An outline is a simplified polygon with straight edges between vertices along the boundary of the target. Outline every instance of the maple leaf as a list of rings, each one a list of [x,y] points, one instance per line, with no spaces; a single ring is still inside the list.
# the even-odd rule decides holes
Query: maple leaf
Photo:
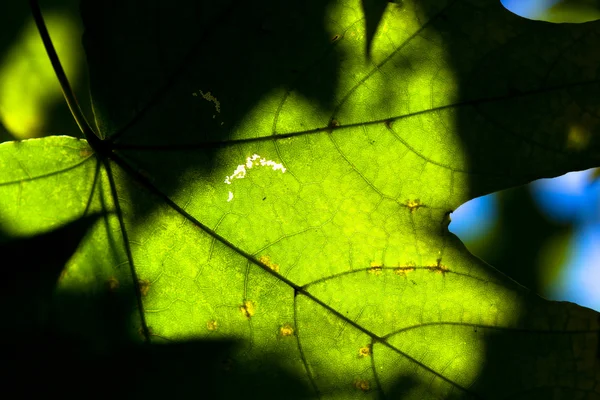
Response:
[[[375,398],[570,398],[599,395],[598,313],[574,304],[544,300],[470,254],[447,228],[450,213],[465,201],[482,194],[600,164],[598,124],[599,23],[556,25],[522,19],[502,8],[499,1],[403,1],[388,4],[384,10],[356,1],[318,1],[297,3],[185,2],[147,4],[83,1],[82,12],[96,128],[77,118],[88,140],[57,137],[0,144],[0,200],[2,223],[9,235],[36,235],[91,213],[104,215],[90,230],[66,266],[57,286],[57,293],[90,293],[123,299],[117,337],[152,345],[133,358],[151,366],[141,390],[149,397],[176,387],[183,393],[231,398],[256,393],[265,398],[315,397],[348,399],[368,395]],[[123,348],[97,338],[98,312],[74,319],[77,300],[61,307],[53,317],[100,349]],[[171,375],[164,371],[169,355],[186,353],[204,368],[188,362]],[[158,351],[160,364],[147,362]]]

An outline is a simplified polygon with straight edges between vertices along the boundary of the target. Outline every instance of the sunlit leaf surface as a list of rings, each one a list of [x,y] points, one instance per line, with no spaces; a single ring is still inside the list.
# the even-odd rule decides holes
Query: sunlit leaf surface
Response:
[[[7,51],[0,60],[0,123],[17,138],[26,138],[43,134],[41,130],[52,106],[57,102],[63,101],[59,85],[36,28],[32,19],[14,43],[12,48]],[[65,69],[73,80],[78,79],[80,68],[75,48],[78,46],[77,27],[67,16],[56,13],[47,15],[46,20],[48,28],[51,32]]]
[[[390,1],[382,14],[373,17],[361,1],[317,1],[296,3],[205,2],[201,4],[135,4],[84,1],[82,8],[96,124],[105,143],[93,150],[83,141],[62,136],[0,145],[0,223],[11,234],[34,234],[90,212],[107,212],[72,258],[60,281],[58,290],[124,294],[134,306],[126,328],[131,340],[154,344],[229,341],[237,343],[224,356],[218,352],[197,353],[200,366],[218,360],[210,374],[196,374],[193,369],[178,371],[193,393],[218,393],[221,399],[252,395],[262,398],[318,397],[335,399],[592,398],[600,397],[600,368],[598,358],[598,314],[574,304],[545,301],[473,256],[447,229],[449,213],[472,197],[530,181],[600,164],[598,124],[599,24],[555,25],[522,19],[505,10],[499,1]],[[583,141],[574,147],[570,126],[576,121]],[[367,33],[364,21],[378,22],[374,34]],[[160,373],[147,386],[160,385]]]

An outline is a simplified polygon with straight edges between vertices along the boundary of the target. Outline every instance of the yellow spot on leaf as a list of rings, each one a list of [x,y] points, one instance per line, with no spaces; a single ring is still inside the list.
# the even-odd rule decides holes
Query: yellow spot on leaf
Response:
[[[564,107],[564,112],[561,112],[559,117],[555,120],[555,125],[557,129],[566,129],[566,148],[572,151],[582,151],[589,147],[593,133],[598,131],[600,124],[600,119],[592,114],[585,112],[578,104],[574,103]]]
[[[365,392],[370,390],[370,384],[368,380],[361,379],[357,379],[354,384],[354,385],[356,388]]]
[[[401,266],[396,268],[395,267],[394,273],[400,276],[404,276],[406,277],[408,273],[414,271],[415,269],[415,267],[409,266]]]
[[[383,266],[381,263],[377,262],[371,262],[370,268],[369,268],[368,272],[372,274],[377,276],[381,274],[383,270]]]
[[[438,259],[438,261],[436,265],[427,267],[426,268],[432,272],[434,272],[440,274],[445,275],[445,273],[449,272],[449,271],[448,267],[442,264],[441,263],[441,259]]]
[[[239,308],[242,313],[245,317],[249,319],[253,316],[254,316],[256,310],[255,307],[254,303],[248,300],[246,300]]]
[[[583,150],[588,147],[590,140],[591,135],[589,130],[584,125],[580,124],[573,124],[570,128],[568,133],[567,142],[567,148],[572,150],[579,151]]]
[[[412,200],[406,200],[405,206],[408,207],[411,213],[415,212],[418,208],[423,207],[419,199],[416,199]]]
[[[447,266],[440,264],[439,268],[438,266],[438,271],[436,272],[444,274],[448,272],[449,272],[449,270]]]
[[[366,345],[368,346],[361,347],[359,350],[359,357],[364,358],[362,357],[367,357],[371,355],[371,349],[370,345]]]
[[[259,261],[267,266],[267,267],[276,272],[279,272],[279,265],[273,262],[272,261],[269,256],[265,255],[259,258]]]
[[[218,328],[218,322],[215,320],[211,320],[207,322],[207,329],[211,331],[216,331]]]
[[[279,332],[282,337],[288,337],[293,335],[294,334],[294,330],[293,329],[290,325],[286,324],[281,327],[280,328]]]

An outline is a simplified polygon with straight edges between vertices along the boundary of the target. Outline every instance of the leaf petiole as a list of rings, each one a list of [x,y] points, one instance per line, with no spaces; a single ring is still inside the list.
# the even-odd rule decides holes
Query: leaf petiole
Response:
[[[55,49],[49,34],[37,0],[29,0],[31,11],[45,48],[61,87],[62,92],[73,117],[83,134],[85,138],[93,149],[97,151],[102,147],[102,141],[90,126],[81,109],[74,93],[71,87]]]

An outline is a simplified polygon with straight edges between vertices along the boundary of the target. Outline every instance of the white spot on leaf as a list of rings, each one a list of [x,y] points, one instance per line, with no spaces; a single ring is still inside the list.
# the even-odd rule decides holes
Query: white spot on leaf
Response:
[[[228,184],[232,184],[233,179],[241,179],[245,178],[248,171],[246,171],[255,167],[271,167],[272,170],[277,171],[286,172],[286,168],[280,163],[278,163],[272,160],[268,160],[265,158],[257,154],[251,156],[246,158],[245,164],[241,164],[237,166],[232,175],[226,176],[224,183]],[[230,190],[229,195],[228,202],[233,199],[233,194]]]

